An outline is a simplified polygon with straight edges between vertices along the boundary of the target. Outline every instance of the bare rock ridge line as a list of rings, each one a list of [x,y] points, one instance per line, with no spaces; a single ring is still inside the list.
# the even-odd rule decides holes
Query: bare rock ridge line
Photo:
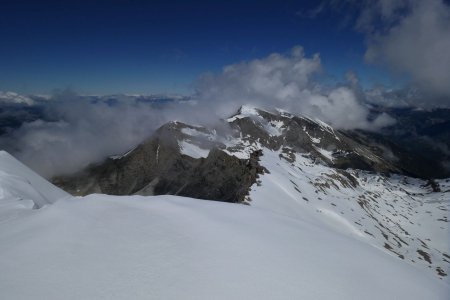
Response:
[[[250,188],[265,171],[258,161],[264,149],[275,151],[282,150],[280,156],[287,160],[294,160],[296,155],[307,156],[317,163],[344,170],[349,168],[371,171],[384,174],[395,173],[417,176],[426,173],[416,164],[411,164],[411,157],[396,148],[391,148],[389,157],[382,155],[386,150],[371,141],[367,136],[363,138],[355,132],[347,132],[335,130],[321,121],[302,116],[296,116],[282,111],[270,112],[250,107],[243,106],[237,114],[224,122],[228,130],[221,132],[198,126],[193,126],[179,122],[170,122],[162,126],[148,139],[134,149],[123,155],[111,157],[99,164],[90,166],[77,174],[52,178],[54,183],[74,195],[86,195],[92,193],[102,193],[116,195],[153,195],[168,194],[230,202],[247,202]],[[343,171],[341,172],[355,182],[350,175]],[[397,158],[407,156],[408,159]]]

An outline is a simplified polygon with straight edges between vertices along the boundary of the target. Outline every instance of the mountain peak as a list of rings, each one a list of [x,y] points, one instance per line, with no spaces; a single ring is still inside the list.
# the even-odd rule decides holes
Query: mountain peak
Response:
[[[259,109],[254,106],[250,105],[241,105],[236,114],[226,120],[229,122],[233,122],[237,119],[245,118],[243,117],[256,116],[260,114],[258,113]]]

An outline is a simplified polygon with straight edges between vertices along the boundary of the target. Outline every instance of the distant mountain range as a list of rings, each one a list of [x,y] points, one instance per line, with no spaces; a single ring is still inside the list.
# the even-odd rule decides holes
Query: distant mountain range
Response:
[[[61,96],[54,97],[46,95],[29,95],[25,96],[12,92],[0,92],[0,136],[6,134],[12,130],[19,128],[22,124],[40,119],[46,121],[57,121],[48,108],[56,102],[61,100]],[[113,106],[121,102],[128,102],[145,103],[156,107],[164,104],[182,101],[188,101],[189,97],[177,95],[143,95],[135,94],[133,95],[121,94],[115,95],[107,95],[103,96],[93,95],[78,95],[76,96],[93,103],[100,102]]]

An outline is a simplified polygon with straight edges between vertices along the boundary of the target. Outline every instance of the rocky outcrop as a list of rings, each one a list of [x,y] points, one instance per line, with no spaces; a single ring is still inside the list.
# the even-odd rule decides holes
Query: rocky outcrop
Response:
[[[401,169],[393,163],[382,156],[377,154],[376,147],[360,140],[353,139],[350,135],[345,132],[336,130],[324,123],[307,117],[297,116],[286,113],[272,113],[257,109],[255,109],[255,115],[232,118],[230,124],[243,138],[251,143],[258,143],[262,146],[275,151],[281,149],[285,152],[310,155],[313,159],[318,160],[331,167],[342,169],[350,168],[371,171],[379,173],[401,173]],[[239,152],[242,149],[236,148]]]
[[[257,181],[258,175],[265,171],[258,163],[262,151],[255,151],[249,159],[240,159],[226,153],[218,148],[212,148],[207,158],[195,158],[182,154],[177,142],[179,137],[179,123],[170,123],[159,129],[156,134],[127,154],[120,157],[109,158],[105,161],[97,165],[93,165],[74,175],[54,178],[53,182],[74,195],[86,195],[92,193],[102,193],[114,195],[156,195],[167,194],[229,202],[243,202],[249,200],[247,197],[249,188]]]

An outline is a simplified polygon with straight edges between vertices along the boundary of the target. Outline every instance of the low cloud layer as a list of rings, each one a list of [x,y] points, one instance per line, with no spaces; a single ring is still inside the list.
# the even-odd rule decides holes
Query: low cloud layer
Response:
[[[245,103],[270,109],[281,108],[296,113],[303,114],[318,118],[339,129],[352,129],[357,128],[369,130],[375,130],[393,123],[392,119],[388,116],[383,114],[372,120],[368,119],[369,109],[361,100],[357,79],[354,74],[349,74],[349,83],[336,88],[329,88],[321,86],[315,78],[322,72],[320,56],[316,54],[309,58],[305,55],[302,47],[297,46],[292,49],[290,54],[284,55],[277,53],[272,54],[265,58],[239,63],[225,67],[222,73],[205,75],[197,82],[197,97],[204,103],[212,104],[220,114],[230,114],[240,105]]]
[[[347,82],[338,87],[329,88],[321,86],[315,78],[322,72],[322,65],[318,54],[306,57],[301,47],[294,47],[288,55],[275,53],[263,58],[226,66],[219,74],[206,74],[200,77],[196,83],[196,93],[187,101],[172,101],[166,102],[142,101],[138,98],[121,96],[103,97],[93,97],[79,96],[69,91],[56,93],[51,99],[38,101],[37,105],[44,106],[45,118],[25,123],[19,128],[0,138],[0,146],[7,150],[46,177],[77,171],[90,163],[99,161],[110,155],[126,152],[149,136],[160,126],[168,121],[177,120],[193,124],[216,126],[221,118],[226,118],[233,114],[242,104],[249,104],[268,109],[281,108],[292,112],[318,118],[338,128],[345,129],[357,128],[375,130],[393,123],[393,119],[384,114],[369,118],[369,109],[363,102],[364,96],[354,75],[349,74]]]
[[[176,120],[183,115],[181,111],[187,112],[187,116],[195,117],[195,111],[187,104],[177,103],[175,108],[170,104],[165,104],[163,108],[143,102],[135,101],[131,98],[112,104],[106,100],[98,101],[89,97],[82,97],[70,92],[62,92],[52,97],[47,103],[41,104],[45,106],[45,121],[41,119],[26,123],[9,134],[0,138],[1,148],[5,149],[47,178],[57,174],[75,172],[89,163],[99,161],[110,155],[123,153],[139,143],[152,134],[156,128],[170,120]],[[52,121],[48,121],[50,116]]]

